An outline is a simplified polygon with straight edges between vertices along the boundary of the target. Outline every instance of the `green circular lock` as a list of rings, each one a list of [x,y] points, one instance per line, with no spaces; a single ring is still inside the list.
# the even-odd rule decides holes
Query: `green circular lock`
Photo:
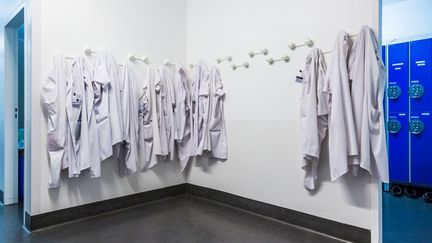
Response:
[[[388,88],[388,97],[391,99],[397,99],[401,94],[401,88],[397,85],[390,85]]]
[[[395,119],[392,119],[388,120],[387,124],[387,128],[390,134],[391,133],[397,133],[399,132],[401,128],[401,124],[399,120]]]
[[[423,132],[424,128],[424,124],[421,120],[415,119],[416,120],[411,120],[410,123],[410,132],[413,134],[419,134]]]
[[[415,98],[419,98],[423,96],[424,92],[424,87],[420,84],[414,84],[412,85],[411,85],[409,89],[409,93],[410,97]]]

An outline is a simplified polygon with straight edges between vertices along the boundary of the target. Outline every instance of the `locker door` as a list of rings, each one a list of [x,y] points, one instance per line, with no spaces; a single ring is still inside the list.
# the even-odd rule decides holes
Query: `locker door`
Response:
[[[409,120],[409,98],[408,94],[409,74],[409,43],[401,43],[397,44],[389,45],[387,50],[388,83],[387,89],[388,109],[388,116],[387,125],[389,150],[389,165],[390,181],[409,183],[409,128],[408,124]]]
[[[409,144],[409,121],[407,113],[402,113],[393,112],[389,113],[387,125],[388,134],[389,154],[389,159],[390,163],[389,168],[389,172],[391,181],[394,182],[409,183],[409,150],[408,152]]]
[[[424,40],[414,41],[410,43],[410,62],[411,72],[409,93],[411,98],[411,111],[416,112],[425,112],[431,110],[432,100],[432,82],[431,84],[432,78],[431,60],[432,58],[432,39],[428,39]]]
[[[409,90],[411,109],[411,119],[410,123],[411,137],[411,179],[413,184],[428,185],[432,185],[432,153],[430,152],[432,149],[432,119],[431,115],[432,109],[432,71],[431,67],[432,55],[432,39],[422,40],[410,42],[410,65],[411,69],[410,86]]]
[[[388,50],[388,85],[387,94],[389,101],[389,112],[408,112],[409,108],[408,107],[409,96],[408,95],[409,73],[409,43],[401,43],[399,44],[389,45]]]
[[[411,115],[410,127],[411,137],[411,181],[413,184],[424,185],[432,185],[432,141],[432,117],[430,112],[424,112],[420,113],[416,112],[412,112]]]

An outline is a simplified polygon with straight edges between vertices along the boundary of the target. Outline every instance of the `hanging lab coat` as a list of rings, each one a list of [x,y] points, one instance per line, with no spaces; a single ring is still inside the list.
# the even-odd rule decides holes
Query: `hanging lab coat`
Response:
[[[195,68],[195,76],[193,82],[193,93],[192,97],[193,107],[193,127],[194,145],[195,155],[202,155],[206,151],[210,151],[210,145],[208,125],[210,104],[209,101],[209,71],[207,65],[203,61],[199,61]]]
[[[176,128],[176,133],[177,135],[176,139],[178,151],[178,156],[180,163],[181,170],[183,171],[187,165],[190,157],[193,156],[192,124],[192,119],[191,96],[185,69],[181,65],[177,65],[175,69],[174,84],[175,95],[176,101],[174,113]]]
[[[113,155],[112,142],[112,138],[109,105],[109,93],[110,79],[105,61],[101,60],[101,58],[98,54],[95,59],[93,65],[93,74],[91,82],[92,84],[94,96],[94,112],[96,120],[98,136],[99,140],[99,157],[101,161],[105,160]]]
[[[155,100],[154,98],[155,104],[155,108],[157,120],[156,123],[158,126],[158,130],[160,142],[160,149],[156,153],[156,155],[163,157],[167,156],[169,154],[169,150],[167,130],[166,126],[167,124],[166,117],[167,119],[167,114],[165,109],[166,95],[166,91],[163,85],[162,78],[161,70],[159,68],[157,71],[157,78],[155,79],[154,86]]]
[[[161,129],[162,124],[159,123],[163,120],[161,114],[161,78],[159,73],[157,69],[149,65],[146,77],[145,83],[148,83],[149,88],[150,92],[150,101],[151,125],[153,138],[152,139],[152,147],[149,165],[146,168],[150,168],[158,163],[159,156],[163,156],[167,155],[166,132],[160,135],[160,131],[167,131]]]
[[[114,146],[115,156],[118,157],[118,147],[122,140],[122,136],[121,103],[120,92],[121,88],[119,83],[120,81],[120,75],[118,65],[114,58],[107,50],[103,49],[97,54],[95,62],[96,66],[105,71],[108,78],[108,85],[107,89],[108,97],[108,104],[109,118],[111,133],[111,145]]]
[[[132,69],[132,64],[128,61],[123,67],[121,71],[121,80],[120,82],[122,87],[121,100],[122,119],[123,129],[122,127],[123,135],[123,142],[120,150],[119,161],[119,174],[122,176],[137,172],[138,156],[138,151],[137,147],[138,139],[138,105],[137,88],[135,75]]]
[[[315,190],[315,181],[317,178],[318,165],[321,147],[321,144],[325,137],[327,132],[329,107],[330,95],[323,91],[326,76],[326,67],[323,54],[319,49],[313,48],[309,53],[306,59],[305,67],[303,72],[302,95],[300,103],[300,111],[302,138],[302,167],[305,172],[304,183],[304,187],[309,190]]]
[[[352,158],[351,163],[364,169],[372,175],[385,182],[388,182],[388,163],[386,143],[386,134],[385,130],[383,104],[386,75],[385,68],[378,53],[378,44],[373,32],[368,26],[363,26],[352,49],[349,62],[350,70],[350,80],[352,80],[352,89],[351,100],[353,107],[354,122],[356,131],[357,147],[360,154]]]
[[[350,48],[349,37],[345,31],[339,31],[332,53],[331,61],[328,68],[327,77],[325,85],[325,91],[331,93],[331,108],[329,116],[329,151],[330,171],[332,182],[349,171],[349,157],[358,156],[358,149],[355,130],[350,91],[350,82],[348,74],[348,56]]]
[[[220,75],[219,69],[215,65],[211,70],[209,78],[210,88],[209,103],[210,101],[209,122],[209,129],[210,151],[210,156],[217,159],[226,160],[228,156],[227,139],[226,132],[226,128],[224,116],[224,104],[225,92]]]
[[[66,103],[68,126],[67,140],[68,164],[68,169],[69,177],[77,177],[81,174],[81,169],[85,169],[89,168],[89,158],[83,163],[81,158],[83,149],[80,148],[85,144],[88,146],[88,128],[86,120],[83,120],[83,114],[86,107],[85,102],[84,104],[85,91],[82,72],[82,66],[79,58],[75,58],[72,63],[70,75],[70,82],[68,82],[66,98]],[[83,134],[85,138],[82,138]]]
[[[77,87],[76,95],[81,95],[82,99],[81,108],[81,119],[77,118],[80,123],[79,150],[79,162],[75,164],[72,168],[69,165],[70,175],[72,177],[78,177],[81,171],[90,168],[90,177],[100,177],[100,160],[99,145],[98,130],[96,120],[96,116],[94,107],[95,95],[93,81],[92,68],[84,56],[80,55],[74,61],[72,65],[72,71],[73,85]],[[72,102],[72,106],[77,105]]]
[[[56,53],[53,58],[51,70],[49,72],[42,89],[41,100],[42,106],[47,116],[48,125],[47,126],[47,145],[49,160],[49,181],[48,188],[55,188],[59,186],[60,180],[60,172],[63,167],[67,167],[67,160],[66,162],[67,155],[65,155],[66,145],[67,122],[66,109],[66,94],[67,76],[65,58],[61,53]]]
[[[155,115],[153,103],[152,97],[155,97],[152,87],[157,74],[153,67],[148,67],[148,68],[144,82],[144,86],[141,92],[138,103],[139,118],[138,123],[138,153],[140,164],[140,171],[144,172],[154,166],[157,162],[156,156],[154,154],[156,149],[159,148],[160,150],[160,144],[159,146],[155,144],[155,136],[159,142],[158,127],[157,123],[154,125],[153,121],[158,119],[153,119],[154,115]],[[155,127],[155,131],[153,130]]]
[[[175,153],[174,149],[175,139],[176,134],[174,113],[175,101],[175,96],[173,84],[174,75],[172,70],[165,65],[158,70],[161,76],[162,92],[161,99],[162,97],[162,109],[165,123],[166,135],[167,147],[169,156],[168,159],[173,161]]]

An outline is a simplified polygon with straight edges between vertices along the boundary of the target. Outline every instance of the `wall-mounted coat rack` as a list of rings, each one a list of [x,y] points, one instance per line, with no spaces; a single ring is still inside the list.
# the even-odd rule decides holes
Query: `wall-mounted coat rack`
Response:
[[[299,47],[312,47],[313,45],[313,41],[311,39],[307,39],[304,43],[300,44],[297,44],[292,42],[288,44],[288,47],[292,50],[294,50]]]
[[[219,64],[225,61],[231,62],[233,60],[232,56],[228,56],[224,58],[216,58],[216,62]]]
[[[237,69],[242,67],[246,69],[248,69],[250,65],[249,64],[248,62],[244,62],[244,63],[237,65],[235,64],[231,65],[231,67],[233,70],[237,70]]]
[[[257,55],[264,55],[264,56],[268,55],[269,52],[268,49],[265,48],[257,52],[255,52],[251,50],[251,51],[247,53],[250,58],[252,58]]]
[[[146,56],[138,57],[134,55],[130,54],[128,57],[128,59],[132,62],[140,61],[146,64],[149,64],[149,60]]]
[[[271,65],[272,65],[276,62],[285,61],[283,62],[288,63],[290,59],[288,55],[286,55],[282,56],[283,57],[277,59],[271,58],[267,59],[267,62]]]

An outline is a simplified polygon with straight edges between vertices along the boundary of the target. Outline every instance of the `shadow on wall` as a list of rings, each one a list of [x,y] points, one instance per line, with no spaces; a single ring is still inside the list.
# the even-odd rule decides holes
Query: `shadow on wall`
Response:
[[[366,171],[360,170],[358,175],[354,176],[351,171],[337,180],[342,184],[344,194],[350,204],[363,208],[370,208],[370,193],[369,189],[371,184],[370,177]],[[318,175],[318,179],[316,183],[316,191],[310,191],[310,195],[314,195],[319,193],[322,183],[331,183],[329,159],[328,137],[323,142],[321,150],[321,156],[319,164]]]
[[[200,157],[196,157],[194,160],[195,162],[195,166],[201,168],[202,170],[203,171],[207,173],[211,173],[211,171],[212,167],[216,165],[219,162],[224,162],[227,160],[221,160],[213,158],[207,157],[208,156],[204,156]],[[191,162],[190,164],[192,164]]]
[[[74,178],[69,178],[67,170],[62,170],[61,177],[61,186],[55,189],[49,189],[49,195],[52,202],[58,201],[60,192],[62,186],[66,186],[70,198],[78,199],[83,198],[89,198],[94,201],[105,197],[102,194],[102,187],[116,189],[120,190],[125,185],[119,185],[118,180],[126,180],[130,188],[135,192],[141,192],[146,185],[143,185],[143,177],[156,177],[162,186],[167,186],[175,184],[178,184],[178,179],[180,176],[181,171],[178,161],[162,161],[157,164],[151,169],[143,173],[139,172],[123,177],[119,177],[118,172],[118,163],[116,159],[110,158],[101,163],[101,178],[90,178],[90,173],[88,170],[82,171],[80,177]],[[179,174],[179,177],[173,177],[173,174]],[[86,180],[85,187],[83,187],[83,180]]]

